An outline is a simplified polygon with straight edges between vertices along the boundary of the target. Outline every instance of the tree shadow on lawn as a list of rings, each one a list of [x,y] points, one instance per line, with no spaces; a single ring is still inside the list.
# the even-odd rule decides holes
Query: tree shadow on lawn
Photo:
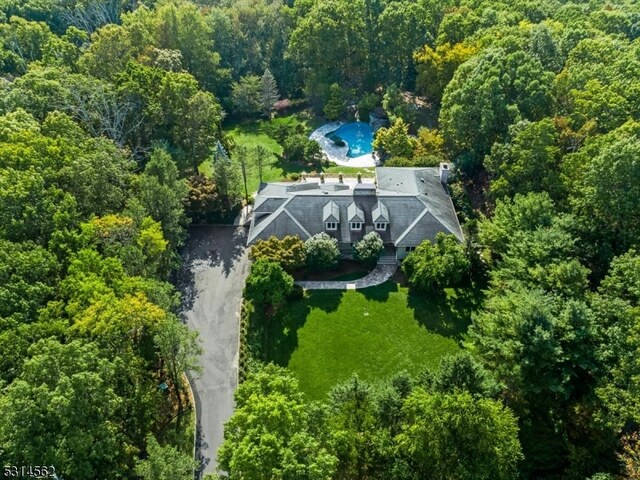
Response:
[[[316,308],[328,313],[333,312],[337,310],[342,301],[342,298],[345,292],[344,290],[315,290],[307,293],[307,297],[305,297],[304,302],[311,308]]]
[[[430,293],[418,292],[410,289],[407,299],[408,307],[413,310],[415,319],[428,330],[443,336],[455,339],[460,344],[463,340],[468,328],[471,323],[471,316],[480,306],[482,299],[482,291],[471,288],[456,289],[448,296],[445,291],[438,291]]]
[[[387,281],[379,285],[358,290],[366,299],[379,302],[384,302],[388,300],[390,293],[394,292],[398,292],[398,283],[391,281]]]
[[[320,309],[328,313],[336,311],[341,302],[344,291],[336,290],[312,291],[304,298],[290,303],[272,318],[269,325],[266,352],[266,360],[286,367],[290,360],[291,356],[298,346],[298,330],[303,327],[309,315],[314,308]]]
[[[280,169],[283,173],[283,177],[287,177],[289,175],[293,173],[302,173],[303,171],[308,173],[321,171],[322,167],[317,164],[309,164],[294,162],[287,160],[282,156],[276,155],[274,154],[275,159],[271,163],[272,167]]]
[[[235,119],[230,121],[223,127],[228,130],[233,130],[237,129],[239,134],[266,134],[266,131],[264,129],[264,124],[263,120],[251,119],[253,120],[241,120]]]

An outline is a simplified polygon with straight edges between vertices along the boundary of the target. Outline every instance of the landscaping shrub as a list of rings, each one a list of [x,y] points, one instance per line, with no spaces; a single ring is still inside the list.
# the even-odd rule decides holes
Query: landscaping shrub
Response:
[[[340,255],[337,240],[322,232],[311,237],[305,241],[304,248],[306,256],[306,264],[309,270],[323,270],[330,269],[336,266]]]
[[[384,243],[380,236],[377,232],[374,231],[367,234],[358,242],[354,246],[354,259],[368,267],[374,266],[377,262],[384,248]]]
[[[291,271],[305,266],[305,251],[304,242],[297,236],[287,236],[281,239],[272,236],[266,240],[259,240],[252,246],[248,257],[252,260],[264,259],[279,263],[284,270]]]

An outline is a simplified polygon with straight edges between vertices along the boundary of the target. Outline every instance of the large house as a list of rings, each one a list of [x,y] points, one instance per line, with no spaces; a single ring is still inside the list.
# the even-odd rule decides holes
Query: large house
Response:
[[[350,185],[339,182],[328,183],[305,181],[290,183],[283,182],[263,184],[256,197],[248,239],[248,244],[274,236],[280,238],[289,235],[296,235],[305,240],[315,234],[324,232],[337,239],[340,249],[345,255],[351,253],[353,244],[372,231],[378,232],[385,244],[387,255],[394,252],[397,259],[402,259],[425,239],[434,240],[438,232],[453,234],[462,242],[463,236],[447,187],[449,164],[443,163],[440,167],[422,168],[403,168],[377,167],[375,183],[357,183]]]

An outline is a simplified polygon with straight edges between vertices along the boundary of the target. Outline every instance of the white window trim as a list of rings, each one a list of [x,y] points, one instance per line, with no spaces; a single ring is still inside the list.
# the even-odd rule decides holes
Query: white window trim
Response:
[[[355,231],[361,230],[362,228],[362,222],[350,222],[350,230]]]
[[[375,225],[375,230],[378,231],[386,231],[387,227],[387,222],[376,222]]]
[[[325,225],[326,230],[331,231],[336,231],[338,228],[338,223],[336,222],[326,222]]]

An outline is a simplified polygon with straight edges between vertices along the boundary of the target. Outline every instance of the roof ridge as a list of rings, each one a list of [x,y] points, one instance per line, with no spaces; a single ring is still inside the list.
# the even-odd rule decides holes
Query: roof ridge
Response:
[[[307,237],[311,237],[311,235],[300,223],[294,216],[294,215],[289,212],[285,207],[284,209],[283,209],[286,214],[300,229]]]
[[[455,232],[451,229],[441,217],[438,211],[429,210],[431,215],[442,227],[446,229],[446,231],[458,237]],[[457,226],[459,231],[462,232],[462,228],[461,228],[453,202],[449,194],[445,194],[451,206],[455,219],[456,225],[453,227]],[[423,199],[423,195],[417,195],[416,198],[423,204],[429,209],[429,204]],[[464,238],[463,233],[460,237]]]
[[[394,243],[396,245],[402,241],[407,234],[411,231],[426,214],[429,210],[425,204],[425,208],[407,228],[396,240]]]

